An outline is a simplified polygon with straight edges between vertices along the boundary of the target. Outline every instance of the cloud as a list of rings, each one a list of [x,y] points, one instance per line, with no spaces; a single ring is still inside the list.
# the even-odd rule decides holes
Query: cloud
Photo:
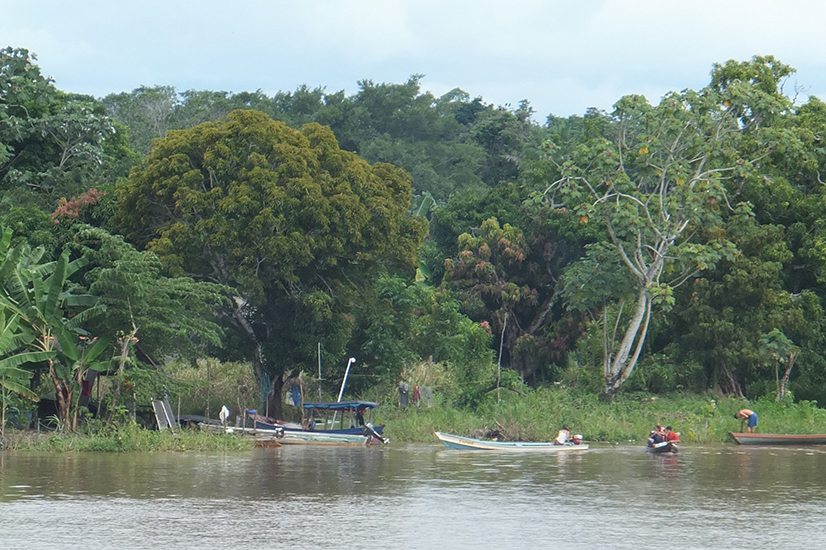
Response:
[[[826,3],[811,1],[730,0],[726,2],[698,0],[689,4],[656,0],[609,0],[585,2],[531,0],[438,2],[431,0],[309,0],[302,2],[187,0],[147,0],[129,3],[90,0],[77,4],[56,0],[31,0],[5,6],[0,33],[11,45],[37,52],[43,73],[54,75],[60,89],[102,96],[146,85],[172,85],[179,89],[287,91],[304,84],[355,93],[359,79],[403,83],[411,74],[424,74],[423,87],[439,94],[458,87],[493,104],[514,104],[527,97],[543,119],[549,112],[560,115],[581,114],[589,107],[607,109],[625,93],[645,93],[654,102],[665,92],[706,85],[712,64],[730,59],[746,60],[757,54],[772,54],[800,70],[795,80],[815,95],[826,91],[826,76],[819,27],[826,14]]]

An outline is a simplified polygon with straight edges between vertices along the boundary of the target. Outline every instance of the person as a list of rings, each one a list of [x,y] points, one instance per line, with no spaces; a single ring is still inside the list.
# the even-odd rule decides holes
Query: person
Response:
[[[367,422],[364,427],[364,433],[369,436],[368,441],[369,444],[369,438],[374,438],[379,441],[385,444],[389,443],[390,439],[382,436],[375,428],[371,422]]]
[[[673,431],[671,426],[667,426],[665,429],[665,440],[669,442],[675,443],[679,442],[679,434]]]
[[[315,423],[314,418],[310,417],[307,422],[305,428],[306,431],[314,431],[315,427]]]
[[[358,408],[356,414],[356,419],[357,425],[358,427],[362,427],[365,425],[364,412],[363,408]]]
[[[661,425],[657,424],[651,431],[649,435],[648,441],[651,446],[661,443],[665,440],[665,434],[663,429]]]
[[[559,431],[554,443],[561,445],[569,444],[569,442],[572,442],[572,436],[567,424],[563,424],[563,428]]]
[[[742,409],[736,413],[733,418],[741,420],[741,427],[740,431],[743,432],[743,425],[747,422],[747,430],[749,433],[753,433],[758,421],[758,415],[753,411],[749,409]]]

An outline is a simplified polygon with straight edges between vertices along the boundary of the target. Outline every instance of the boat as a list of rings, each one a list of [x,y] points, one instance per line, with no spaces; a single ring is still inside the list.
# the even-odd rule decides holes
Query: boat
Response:
[[[475,439],[442,432],[434,432],[436,436],[447,448],[463,450],[488,450],[505,451],[528,452],[550,452],[554,453],[563,452],[578,452],[587,450],[590,447],[586,444],[565,444],[561,445],[550,442],[507,442]]]
[[[741,433],[730,432],[729,435],[736,443],[743,445],[826,445],[826,434],[762,434],[745,432]]]
[[[221,424],[216,424],[212,422],[202,422],[197,425],[201,430],[213,433],[229,434],[246,437],[250,437],[255,440],[255,445],[261,447],[281,447],[280,438],[283,434],[280,430],[259,430],[252,428],[225,426]]]
[[[236,435],[254,438],[256,446],[271,447],[279,447],[285,445],[310,445],[333,446],[366,446],[378,442],[389,443],[389,439],[383,438],[379,435],[366,433],[348,434],[308,431],[287,431],[282,428],[268,429],[227,426],[218,426],[211,424],[202,423],[198,425],[202,430]]]
[[[372,436],[359,433],[354,434],[323,432],[307,431],[291,431],[283,430],[281,436],[276,439],[281,445],[310,445],[333,446],[366,446],[378,441]]]
[[[677,441],[664,441],[659,443],[654,443],[648,442],[645,449],[649,452],[657,454],[662,453],[678,453]]]
[[[365,421],[364,414],[367,410],[372,421],[373,411],[378,405],[374,402],[360,401],[350,401],[348,402],[318,403],[305,403],[303,407],[307,411],[308,421],[304,424],[275,421],[257,414],[255,410],[246,410],[248,417],[252,419],[254,429],[263,433],[276,431],[278,440],[283,444],[353,445],[365,445],[377,442],[388,444],[390,440],[382,435],[384,425],[374,426],[371,421]],[[328,436],[350,436],[348,437],[326,437]]]
[[[282,429],[286,432],[297,432],[308,431],[308,426],[312,426],[312,431],[327,433],[350,434],[363,434],[368,424],[377,434],[383,434],[384,424],[377,426],[373,424],[373,411],[379,405],[375,402],[361,401],[349,401],[347,402],[313,403],[305,403],[303,407],[308,420],[304,425],[296,423],[274,420],[258,414],[253,410],[247,410],[247,414],[256,429]],[[366,422],[363,415],[368,412],[368,418]]]

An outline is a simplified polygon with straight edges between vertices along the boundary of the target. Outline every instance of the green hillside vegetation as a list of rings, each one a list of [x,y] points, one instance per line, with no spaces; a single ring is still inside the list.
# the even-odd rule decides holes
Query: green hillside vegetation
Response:
[[[495,106],[458,88],[438,98],[422,89],[423,75],[399,84],[362,81],[354,95],[304,87],[276,94],[143,88],[99,98],[65,93],[43,75],[27,49],[0,50],[0,386],[4,428],[39,408],[39,420],[66,434],[124,429],[152,399],[167,396],[186,414],[215,415],[221,406],[264,410],[277,419],[301,416],[283,400],[299,382],[307,395],[336,399],[348,358],[355,357],[345,395],[380,401],[399,438],[424,441],[433,429],[471,432],[496,427],[513,438],[546,439],[563,417],[593,441],[628,441],[670,415],[694,441],[716,442],[734,426],[719,412],[752,400],[777,418],[760,415],[766,429],[806,433],[821,426],[819,403],[826,403],[826,327],[822,324],[826,266],[824,185],[826,106],[818,97],[795,103],[782,90],[793,69],[770,56],[713,65],[708,86],[649,99],[637,94],[619,98],[610,113],[594,109],[568,118],[535,113],[527,99],[516,106]],[[433,387],[437,402],[433,408],[397,410],[398,383]]]

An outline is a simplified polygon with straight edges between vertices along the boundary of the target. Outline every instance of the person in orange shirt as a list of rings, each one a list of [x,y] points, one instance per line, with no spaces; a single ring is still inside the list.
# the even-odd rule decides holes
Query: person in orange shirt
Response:
[[[742,409],[735,414],[733,418],[741,420],[741,432],[743,432],[743,424],[747,421],[747,430],[750,434],[754,432],[754,428],[757,426],[758,416],[755,412],[749,409]]]
[[[679,442],[679,436],[676,432],[675,433],[669,425],[665,429],[665,440],[671,442],[675,443]]]

